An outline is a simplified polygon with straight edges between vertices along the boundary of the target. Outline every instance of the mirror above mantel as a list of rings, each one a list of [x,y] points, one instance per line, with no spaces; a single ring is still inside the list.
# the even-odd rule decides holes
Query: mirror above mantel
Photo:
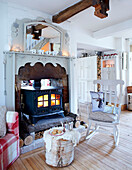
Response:
[[[24,26],[24,51],[27,52],[32,52],[34,53],[39,52],[43,52],[40,54],[57,55],[62,55],[63,37],[63,31],[59,28],[58,27],[44,21],[42,22],[37,21],[35,22],[25,23]]]

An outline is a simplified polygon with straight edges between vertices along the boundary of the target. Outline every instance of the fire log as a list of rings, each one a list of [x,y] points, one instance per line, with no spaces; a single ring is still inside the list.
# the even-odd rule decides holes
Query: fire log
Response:
[[[19,141],[19,145],[20,149],[22,146],[23,148],[24,142],[20,137]]]
[[[35,140],[42,138],[43,138],[43,135],[44,131],[40,131],[42,132],[36,132],[35,135]]]
[[[30,145],[31,144],[33,140],[33,136],[30,135],[30,133],[22,131],[21,132],[20,136],[23,140],[25,145]]]

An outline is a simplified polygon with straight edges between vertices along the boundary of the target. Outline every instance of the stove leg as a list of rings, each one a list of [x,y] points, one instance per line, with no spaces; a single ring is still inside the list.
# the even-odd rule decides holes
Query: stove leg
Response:
[[[31,117],[31,123],[33,124],[37,123],[38,119],[35,117]]]
[[[64,118],[65,117],[63,113],[57,113],[60,115]]]

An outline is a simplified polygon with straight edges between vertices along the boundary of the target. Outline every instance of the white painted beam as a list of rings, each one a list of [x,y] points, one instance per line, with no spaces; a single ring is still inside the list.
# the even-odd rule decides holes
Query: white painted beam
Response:
[[[111,36],[115,36],[117,34],[121,36],[123,35],[121,33],[122,31],[124,35],[124,31],[129,31],[131,30],[132,32],[132,19],[130,20],[129,20],[122,22],[118,24],[116,24],[112,26],[102,29],[98,31],[93,32],[93,37],[98,39]],[[117,33],[119,33],[120,31],[120,34]]]

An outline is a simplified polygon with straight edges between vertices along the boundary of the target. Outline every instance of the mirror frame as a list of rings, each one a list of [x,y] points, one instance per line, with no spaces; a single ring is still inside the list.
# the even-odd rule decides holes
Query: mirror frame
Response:
[[[60,33],[60,52],[58,53],[62,54],[63,42],[64,37],[64,33],[62,29],[52,24],[47,22],[48,21],[34,21],[32,22],[24,23],[24,52],[28,51],[26,49],[26,27],[29,25],[33,25],[40,24],[52,27],[54,29]]]

